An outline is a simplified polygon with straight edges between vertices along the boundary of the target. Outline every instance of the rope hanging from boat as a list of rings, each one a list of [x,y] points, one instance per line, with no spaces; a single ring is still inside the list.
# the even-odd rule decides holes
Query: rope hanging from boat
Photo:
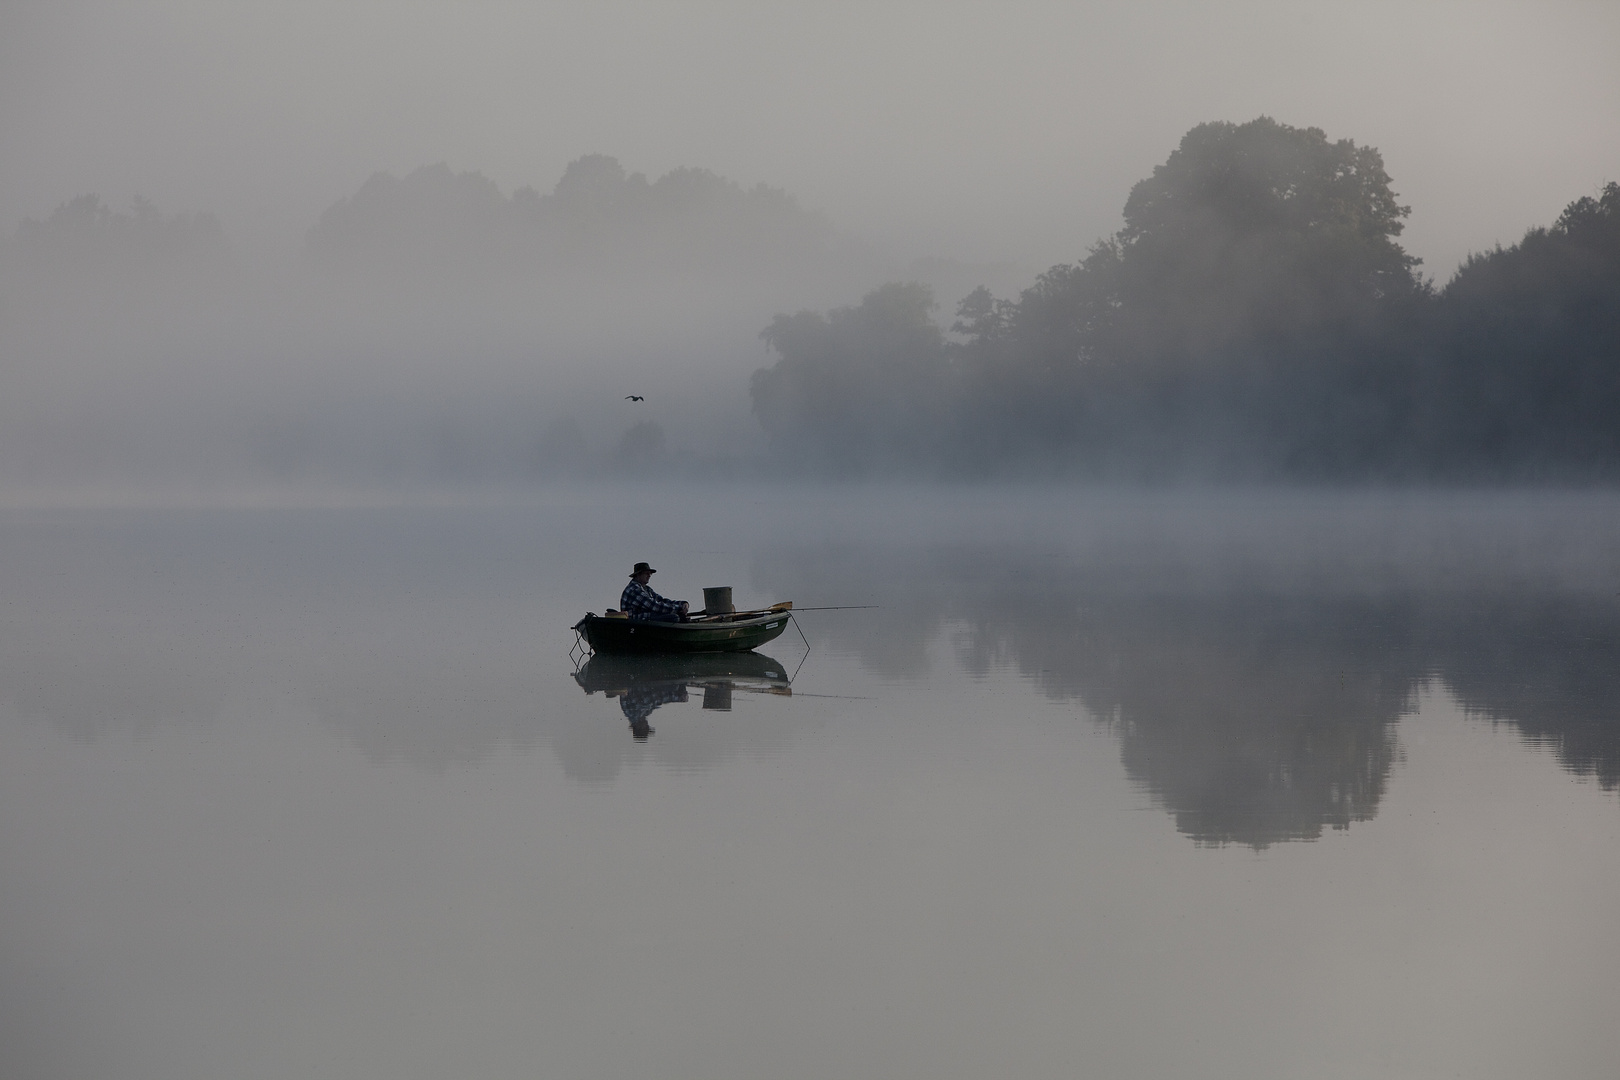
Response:
[[[594,655],[594,649],[582,632],[583,620],[573,628],[576,640],[569,652],[570,659],[578,666],[585,658]]]

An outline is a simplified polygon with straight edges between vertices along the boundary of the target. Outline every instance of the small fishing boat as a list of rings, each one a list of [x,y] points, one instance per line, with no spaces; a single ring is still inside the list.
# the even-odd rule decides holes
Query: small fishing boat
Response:
[[[605,615],[588,614],[572,627],[591,650],[600,653],[716,653],[749,651],[774,639],[783,633],[792,617],[790,601],[767,609],[699,615],[682,622],[665,622],[632,619],[616,613]]]

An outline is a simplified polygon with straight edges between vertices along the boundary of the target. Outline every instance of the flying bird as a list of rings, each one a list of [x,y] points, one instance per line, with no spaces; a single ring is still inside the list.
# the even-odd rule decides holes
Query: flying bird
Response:
[[[635,401],[644,401],[644,397],[637,395],[627,395],[625,399]]]

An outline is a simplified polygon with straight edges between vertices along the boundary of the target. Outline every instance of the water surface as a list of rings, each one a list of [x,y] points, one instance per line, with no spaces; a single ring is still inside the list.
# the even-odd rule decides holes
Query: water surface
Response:
[[[524,506],[313,510],[9,510],[0,516],[0,1037],[8,1075],[35,1077],[984,1077],[1608,1076],[1620,1047],[1612,1016],[1620,980],[1620,501],[1610,496],[651,488],[555,493]],[[697,600],[704,585],[732,584],[741,603],[878,604],[877,610],[808,612],[755,661],[576,668],[570,624],[613,603],[631,562],[652,560],[661,592]]]

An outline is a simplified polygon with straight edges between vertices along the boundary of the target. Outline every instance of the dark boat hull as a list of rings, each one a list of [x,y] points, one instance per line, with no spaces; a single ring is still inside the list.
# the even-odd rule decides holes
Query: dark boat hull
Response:
[[[766,614],[716,622],[665,623],[588,615],[574,626],[593,651],[604,653],[712,653],[749,651],[783,634],[791,615],[787,612],[772,612]]]

